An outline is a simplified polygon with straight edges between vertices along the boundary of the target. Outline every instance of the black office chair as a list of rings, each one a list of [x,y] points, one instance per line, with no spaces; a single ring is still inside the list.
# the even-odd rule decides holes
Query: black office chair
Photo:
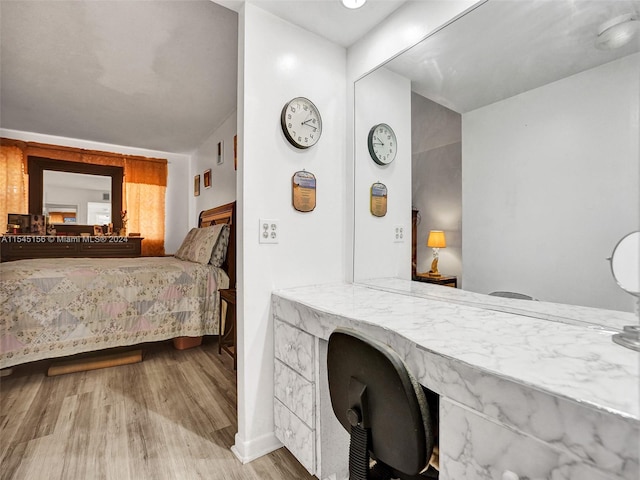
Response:
[[[491,296],[495,296],[499,297],[516,299],[529,300],[538,300],[533,297],[528,295],[527,295],[519,293],[506,291],[495,291],[488,294]]]
[[[328,380],[332,407],[337,418],[350,435],[349,468],[350,480],[363,480],[399,478],[403,480],[438,479],[438,471],[429,462],[437,442],[438,420],[438,395],[422,387],[413,377],[398,354],[385,345],[352,330],[337,329],[330,336],[328,346]]]

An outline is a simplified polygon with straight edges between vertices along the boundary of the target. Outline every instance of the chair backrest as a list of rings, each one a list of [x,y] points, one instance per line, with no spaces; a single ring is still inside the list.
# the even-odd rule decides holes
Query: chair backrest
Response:
[[[494,296],[508,298],[527,300],[536,300],[535,298],[528,295],[518,293],[514,292],[502,291],[496,291],[489,293],[490,296]]]
[[[329,390],[334,413],[345,429],[351,432],[355,423],[368,430],[369,451],[375,459],[400,472],[410,475],[417,475],[427,466],[434,446],[434,427],[422,387],[413,377],[398,354],[385,345],[352,330],[338,328],[329,338],[327,361]]]

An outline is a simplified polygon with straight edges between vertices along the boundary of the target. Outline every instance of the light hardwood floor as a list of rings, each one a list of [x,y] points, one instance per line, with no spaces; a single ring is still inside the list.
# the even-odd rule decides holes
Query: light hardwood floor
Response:
[[[45,372],[51,362],[39,362],[15,368],[11,376],[0,378],[0,480],[90,480],[94,479],[133,480],[186,480],[197,479],[254,480],[315,479],[283,448],[243,466],[230,451],[236,430],[236,384],[231,357],[219,354],[215,340],[205,339],[203,346],[179,352],[166,343],[144,346],[145,356],[142,363],[46,378]]]

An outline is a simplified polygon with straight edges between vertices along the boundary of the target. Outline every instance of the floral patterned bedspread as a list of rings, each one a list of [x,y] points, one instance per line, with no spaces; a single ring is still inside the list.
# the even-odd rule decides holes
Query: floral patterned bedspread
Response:
[[[145,342],[164,340],[180,336],[194,336],[217,334],[220,303],[217,289],[227,288],[229,280],[225,272],[220,268],[168,257],[143,257],[139,258],[66,258],[23,260],[0,264],[0,368],[37,360]]]

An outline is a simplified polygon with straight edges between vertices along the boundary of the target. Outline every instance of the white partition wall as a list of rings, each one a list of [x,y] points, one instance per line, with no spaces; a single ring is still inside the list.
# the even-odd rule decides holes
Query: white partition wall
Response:
[[[251,4],[245,4],[240,13],[239,95],[238,132],[241,148],[238,172],[238,290],[238,430],[234,450],[241,461],[248,461],[280,446],[274,435],[273,410],[273,327],[269,315],[271,291],[279,288],[343,280],[345,275],[344,229],[345,203],[345,153],[346,53],[345,49],[289,23]],[[297,96],[303,96],[312,100],[321,112],[324,132],[317,144],[308,150],[299,150],[290,145],[283,135],[280,124],[281,110],[286,102]],[[304,169],[314,174],[317,181],[317,205],[311,213],[300,213],[292,207],[291,179],[294,173]],[[278,220],[280,237],[278,244],[259,244],[259,219]]]

